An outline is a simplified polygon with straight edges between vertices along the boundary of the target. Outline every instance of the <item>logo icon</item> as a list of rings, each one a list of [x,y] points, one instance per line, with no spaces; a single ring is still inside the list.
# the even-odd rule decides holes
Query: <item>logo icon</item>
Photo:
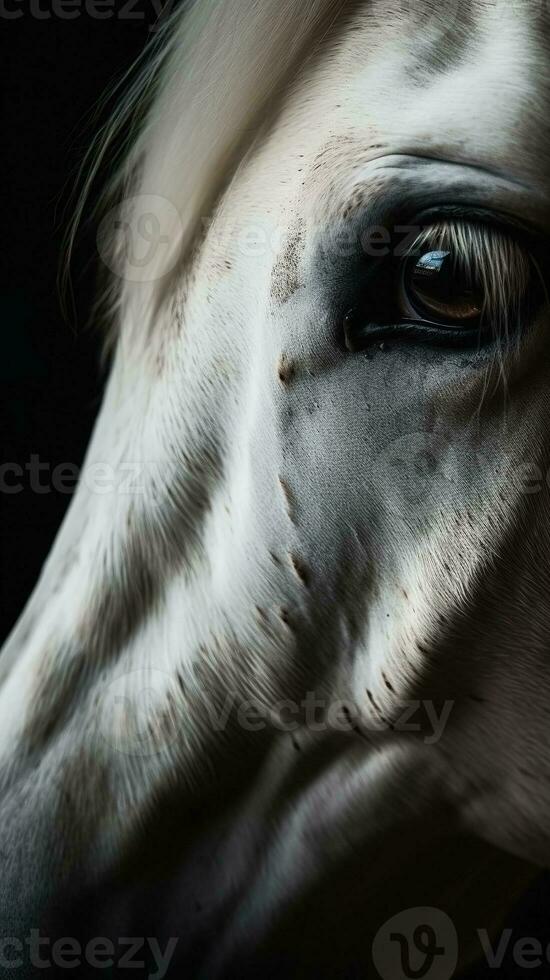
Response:
[[[452,488],[459,483],[460,475],[456,451],[442,435],[419,431],[400,436],[388,443],[374,458],[372,464],[372,479],[385,493],[386,505],[397,514],[402,515],[404,506],[410,509],[425,507],[428,500],[435,494],[437,500],[443,494],[447,495]]]
[[[181,718],[171,692],[173,680],[169,673],[149,667],[134,670],[116,677],[109,683],[103,694],[97,717],[98,731],[111,750],[130,756],[148,757],[163,752],[176,741]]]
[[[450,918],[441,910],[429,906],[403,910],[384,923],[375,936],[372,949],[373,962],[382,980],[450,980],[454,973],[458,959],[458,940],[456,930]]]
[[[126,199],[107,212],[100,223],[97,234],[97,244],[99,255],[108,268],[118,277],[128,281],[144,283],[153,281],[165,275],[173,269],[179,258],[178,246],[182,232],[181,219],[174,205],[165,198],[158,195],[136,195]]]

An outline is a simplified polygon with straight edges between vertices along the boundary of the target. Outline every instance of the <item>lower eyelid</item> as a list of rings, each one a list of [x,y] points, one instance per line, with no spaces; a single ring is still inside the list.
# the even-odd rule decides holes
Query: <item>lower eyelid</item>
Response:
[[[345,328],[345,346],[349,353],[358,353],[391,341],[410,341],[428,347],[446,347],[458,349],[468,349],[479,347],[480,337],[478,328],[463,329],[429,323],[420,319],[414,320],[405,319],[393,324],[376,324],[370,323],[359,326]]]

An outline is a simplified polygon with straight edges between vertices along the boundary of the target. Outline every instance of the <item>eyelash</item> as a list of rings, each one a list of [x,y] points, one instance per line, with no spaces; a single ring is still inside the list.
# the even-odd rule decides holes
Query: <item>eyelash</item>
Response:
[[[364,279],[359,303],[347,313],[344,322],[345,346],[350,351],[365,350],[368,346],[390,339],[407,340],[432,346],[460,347],[485,346],[491,341],[508,342],[512,333],[517,335],[520,322],[526,323],[533,313],[534,287],[539,279],[539,268],[528,248],[512,230],[491,222],[458,218],[438,220],[434,217],[419,233],[404,255],[396,256],[396,248],[390,249],[390,255],[370,262]],[[483,311],[477,323],[458,326],[452,320],[443,323],[436,317],[428,319],[410,301],[408,317],[399,308],[399,297],[405,297],[407,268],[423,254],[435,255],[436,250],[444,250],[455,273],[460,268],[465,282],[469,269],[471,283],[477,282],[484,292]],[[514,272],[517,280],[511,281]]]

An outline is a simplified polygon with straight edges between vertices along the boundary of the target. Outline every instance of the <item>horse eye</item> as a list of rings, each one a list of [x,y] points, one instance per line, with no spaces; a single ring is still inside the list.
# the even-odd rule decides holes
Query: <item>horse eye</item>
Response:
[[[436,319],[439,323],[446,322],[453,326],[471,326],[482,317],[484,305],[484,293],[482,285],[476,281],[475,272],[464,268],[448,250],[433,250],[409,259],[405,266],[403,278],[404,302],[410,304],[413,312],[428,319]]]
[[[390,339],[450,347],[480,347],[493,341],[503,344],[528,325],[535,311],[542,302],[541,292],[533,273],[535,267],[530,251],[504,230],[485,222],[453,221],[430,225],[423,230],[407,255],[380,260],[371,266],[367,277],[361,283],[360,302],[346,314],[343,333],[346,347],[350,352],[364,350],[374,344]]]

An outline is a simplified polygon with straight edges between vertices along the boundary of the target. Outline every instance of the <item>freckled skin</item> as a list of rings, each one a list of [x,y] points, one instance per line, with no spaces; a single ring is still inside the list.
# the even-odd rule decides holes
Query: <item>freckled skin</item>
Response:
[[[292,231],[287,240],[284,249],[278,257],[273,267],[271,282],[271,295],[274,300],[280,303],[286,303],[302,284],[299,275],[301,254],[303,250],[303,244],[304,230],[302,224],[298,222],[296,229]]]

